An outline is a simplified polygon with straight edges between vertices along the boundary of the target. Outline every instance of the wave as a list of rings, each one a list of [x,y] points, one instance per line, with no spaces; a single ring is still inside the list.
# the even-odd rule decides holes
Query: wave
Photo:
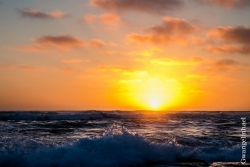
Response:
[[[129,114],[113,112],[90,111],[85,111],[87,112],[0,112],[0,119],[1,121],[14,120],[28,120],[32,121],[34,120],[38,121],[55,120],[89,120],[104,119],[113,118],[111,119],[137,118],[141,116],[143,114]]]
[[[85,120],[108,119],[135,119],[148,118],[146,119],[163,118],[187,119],[191,118],[204,119],[206,120],[209,117],[214,117],[224,119],[227,123],[227,119],[235,119],[235,117],[236,113],[238,117],[249,117],[250,113],[250,112],[208,112],[210,111],[204,112],[167,112],[163,113],[151,112],[145,112],[147,111],[141,112],[133,112],[117,111],[113,112],[97,111],[85,111],[83,112],[0,112],[0,121],[17,120],[43,121],[50,120]]]
[[[229,148],[225,147],[220,148],[216,147],[191,147],[179,145],[173,141],[171,142],[161,144],[149,141],[137,134],[130,133],[123,127],[114,124],[108,128],[101,138],[83,138],[76,141],[66,143],[62,145],[47,145],[43,143],[38,143],[34,141],[22,141],[22,139],[16,139],[11,142],[13,143],[8,143],[8,147],[0,151],[0,166],[5,166],[34,167],[32,166],[41,167],[59,166],[62,167],[70,166],[77,167],[105,167],[110,166],[114,167],[137,166],[151,164],[164,164],[183,161],[189,159],[196,159],[203,160],[207,162],[222,161],[226,162],[233,161],[239,161],[241,157],[241,149],[240,145]],[[246,157],[250,156],[249,152]]]

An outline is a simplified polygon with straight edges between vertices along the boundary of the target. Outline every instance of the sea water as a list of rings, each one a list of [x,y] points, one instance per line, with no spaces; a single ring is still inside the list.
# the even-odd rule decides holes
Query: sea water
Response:
[[[133,166],[154,163],[161,163],[180,162],[192,159],[197,159],[208,163],[217,162],[239,162],[242,157],[242,148],[241,131],[242,125],[241,118],[246,117],[246,138],[249,142],[250,126],[248,123],[250,116],[250,112],[224,112],[216,111],[163,112],[159,113],[155,111],[84,111],[42,112],[29,112],[14,111],[10,112],[0,112],[0,166],[25,166],[29,167],[33,166],[42,167],[50,166],[108,167]],[[250,148],[247,144],[246,151],[246,158],[250,158]]]

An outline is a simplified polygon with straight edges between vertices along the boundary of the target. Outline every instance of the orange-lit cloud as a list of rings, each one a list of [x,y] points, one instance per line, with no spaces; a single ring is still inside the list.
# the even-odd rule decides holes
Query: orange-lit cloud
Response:
[[[76,69],[71,67],[66,67],[61,70],[64,72],[71,73],[73,72],[77,72],[80,71]]]
[[[180,44],[186,44],[190,42],[193,33],[198,30],[198,28],[192,25],[186,21],[187,20],[177,18],[165,17],[161,25],[156,26],[149,28],[145,30],[145,35],[134,33],[128,35],[128,39],[133,42],[140,43],[144,43],[163,44],[171,44],[175,43]]]
[[[131,79],[129,80],[121,80],[118,82],[123,83],[139,83],[143,81],[140,79]]]
[[[85,41],[69,35],[53,36],[47,35],[39,38],[33,39],[33,40],[35,44],[26,46],[18,46],[17,48],[21,50],[22,51],[39,51],[51,49],[56,49],[69,50],[73,48],[86,46],[86,42]]]
[[[105,42],[101,41],[103,40],[96,39],[92,39],[89,43],[89,46],[94,47],[101,47],[106,46]]]
[[[185,76],[188,78],[206,78],[207,76],[206,75],[194,74],[189,74]]]
[[[104,71],[108,71],[119,72],[123,74],[124,75],[128,75],[126,76],[132,75],[141,76],[139,77],[147,76],[148,74],[148,72],[146,71],[142,71],[138,70],[125,66],[121,66],[105,65],[100,65],[102,66],[98,66],[97,69]]]
[[[102,65],[98,67],[98,69],[103,70],[118,71],[130,72],[134,72],[135,70],[129,67],[121,66],[112,66]]]
[[[201,57],[197,56],[193,56],[192,59],[192,61],[197,62],[201,62],[205,60]]]
[[[114,25],[112,26],[119,24],[122,20],[119,16],[115,14],[105,13],[106,14],[96,15],[89,14],[85,16],[81,19],[80,20],[81,22],[90,23],[98,23],[108,25]]]
[[[97,16],[96,15],[88,14],[89,15],[85,15],[81,20],[80,18],[80,21],[88,23],[91,23],[95,21]]]
[[[101,54],[108,55],[114,55],[119,54],[119,52],[114,50],[105,50],[101,52]]]
[[[138,51],[134,51],[129,54],[133,55],[146,56],[150,56],[163,52],[163,50],[160,50],[162,49],[156,47],[152,47],[152,48],[145,50]]]
[[[208,32],[208,36],[219,42],[219,46],[211,46],[208,48],[211,52],[220,53],[238,53],[246,55],[249,55],[250,53],[250,27],[238,26],[240,27],[218,27],[213,29]]]
[[[122,74],[127,75],[134,75],[132,76],[136,75],[135,76],[143,77],[148,75],[148,72],[147,71],[133,70],[128,70],[126,71]]]
[[[178,66],[187,65],[191,65],[196,64],[204,60],[201,58],[200,57],[198,62],[197,59],[198,61],[198,57],[194,58],[194,59],[192,58],[191,60],[187,60],[183,61],[184,60],[174,60],[169,58],[165,58],[153,59],[150,61],[152,64],[165,65],[174,65]]]
[[[145,12],[161,14],[166,13],[170,11],[175,11],[173,10],[179,9],[184,6],[184,2],[180,0],[134,0],[124,0],[120,1],[114,0],[91,0],[91,5],[95,6],[108,11],[114,11],[118,12],[133,11]]]
[[[208,49],[210,52],[221,54],[226,53],[231,53],[229,54],[236,53],[237,53],[245,55],[249,55],[250,53],[250,47],[244,46],[243,47],[237,46],[227,45],[224,45],[220,46],[209,46]]]
[[[36,45],[21,46],[15,47],[21,51],[26,52],[34,52],[46,49],[45,47],[38,45],[34,44]]]
[[[248,0],[197,0],[200,2],[207,4],[209,4],[221,6],[227,8],[243,8],[250,7],[250,1]]]
[[[215,61],[214,61],[208,69],[208,70],[215,71],[219,71],[234,70],[242,70],[248,68],[248,65],[247,64],[243,64],[237,61],[230,59],[219,59]]]
[[[21,15],[21,16],[26,17],[32,18],[43,19],[52,19],[63,18],[68,16],[68,14],[59,10],[58,10],[51,12],[43,12],[38,10],[32,9],[28,9],[24,10],[19,10],[19,11]]]
[[[24,64],[18,65],[8,65],[0,64],[0,68],[11,69],[19,69],[29,71],[39,71],[44,70],[42,68],[28,65]]]
[[[70,64],[76,63],[79,63],[83,61],[84,60],[78,59],[65,59],[60,61],[63,63]]]
[[[121,22],[121,18],[118,16],[114,14],[110,14],[106,13],[108,14],[101,14],[99,17],[99,22],[105,24],[116,24],[120,22]]]

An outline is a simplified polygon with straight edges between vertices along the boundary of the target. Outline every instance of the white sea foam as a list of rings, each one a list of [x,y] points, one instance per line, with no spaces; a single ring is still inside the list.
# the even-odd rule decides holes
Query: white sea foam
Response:
[[[114,124],[108,127],[102,137],[94,138],[84,138],[77,140],[79,141],[65,143],[62,145],[45,145],[45,143],[38,143],[35,141],[25,141],[20,137],[7,142],[12,145],[12,146],[0,152],[0,166],[20,166],[31,167],[35,166],[39,167],[56,166],[64,167],[68,166],[95,167],[105,167],[109,166],[116,167],[133,166],[142,164],[157,163],[166,163],[179,161],[194,158],[207,161],[205,162],[224,161],[239,161],[241,154],[240,146],[234,146],[230,148],[226,147],[219,148],[202,146],[196,147],[192,147],[180,145],[173,141],[159,144],[159,143],[149,141],[137,134],[131,133],[123,127],[118,124]]]

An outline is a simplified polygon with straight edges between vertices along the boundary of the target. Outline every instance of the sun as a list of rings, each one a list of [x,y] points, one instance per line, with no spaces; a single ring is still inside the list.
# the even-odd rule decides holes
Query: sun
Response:
[[[158,108],[159,106],[159,101],[156,99],[154,99],[150,101],[150,106],[154,109]]]

